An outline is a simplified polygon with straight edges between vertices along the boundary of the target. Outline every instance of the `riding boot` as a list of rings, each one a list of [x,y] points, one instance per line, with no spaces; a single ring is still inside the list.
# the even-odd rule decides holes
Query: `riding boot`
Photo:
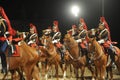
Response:
[[[7,66],[6,57],[4,53],[1,53],[1,58],[2,68],[1,73],[7,73]]]
[[[64,52],[62,48],[62,47],[59,49],[61,57],[61,62],[64,63]]]
[[[115,61],[115,52],[111,49],[110,48],[111,53],[110,51],[110,57],[112,61],[111,60],[112,66],[111,64],[112,68],[116,69],[114,68],[116,68]]]
[[[85,48],[83,49],[84,53],[84,54],[86,57],[87,64],[91,64],[92,62],[88,56],[88,52],[87,48]]]

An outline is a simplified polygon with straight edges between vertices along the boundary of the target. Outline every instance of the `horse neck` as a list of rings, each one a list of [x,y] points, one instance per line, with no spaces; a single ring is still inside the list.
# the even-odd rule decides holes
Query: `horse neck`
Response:
[[[70,43],[72,44],[68,44],[69,51],[73,58],[74,57],[76,59],[78,59],[79,55],[79,50],[78,43],[74,40]]]
[[[101,55],[103,52],[103,50],[100,44],[95,40],[94,39],[93,44],[95,47],[95,51],[96,55]]]
[[[51,54],[51,56],[56,54],[56,52],[57,54],[56,49],[53,43],[50,42],[49,44],[48,42],[49,48],[47,48],[47,50],[49,54],[50,56]]]

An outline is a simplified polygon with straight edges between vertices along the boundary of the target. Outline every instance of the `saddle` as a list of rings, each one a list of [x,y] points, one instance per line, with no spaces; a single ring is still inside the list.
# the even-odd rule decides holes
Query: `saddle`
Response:
[[[8,51],[9,57],[20,57],[20,55],[18,45],[13,45],[12,44],[14,53],[12,53],[12,47],[10,45]]]
[[[105,53],[106,53],[108,52],[104,49],[106,49],[110,48],[110,44],[114,44],[114,43],[110,41],[106,41],[103,45],[102,47],[103,47]],[[113,46],[114,51],[116,55],[120,54],[119,51],[116,46]]]

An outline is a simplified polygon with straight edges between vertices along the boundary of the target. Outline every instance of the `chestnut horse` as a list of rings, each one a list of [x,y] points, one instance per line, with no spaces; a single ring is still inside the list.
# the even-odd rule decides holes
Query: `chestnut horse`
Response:
[[[97,72],[96,73],[96,77],[98,77],[98,75],[99,75],[101,79],[105,79],[105,74],[107,69],[107,79],[108,77],[108,72],[110,72],[110,79],[112,80],[113,78],[113,76],[111,64],[107,64],[109,63],[108,58],[109,56],[105,54],[105,52],[102,46],[99,44],[98,43],[96,40],[96,35],[97,29],[92,29],[88,31],[88,35],[89,45],[89,52],[94,53],[93,55],[92,53],[93,57],[92,55],[96,68]],[[117,67],[119,72],[120,72],[120,51],[118,47],[114,46],[113,46],[117,52],[117,55],[115,55],[115,63]]]
[[[65,45],[69,52],[69,58],[71,58],[71,60],[70,60],[75,70],[76,74],[76,79],[78,80],[78,70],[80,67],[81,71],[81,78],[84,79],[85,66],[86,68],[86,65],[91,72],[92,74],[92,79],[94,79],[95,73],[94,74],[94,69],[89,65],[87,65],[86,56],[81,56],[83,57],[78,56],[80,55],[79,51],[80,53],[78,45],[78,43],[72,38],[73,37],[68,34],[66,34],[64,38],[64,41]]]
[[[104,80],[105,78],[106,72],[106,68],[109,69],[110,69],[110,74],[111,78],[110,79],[112,80],[113,79],[113,75],[111,65],[107,66],[108,57],[104,52],[102,46],[97,42],[95,38],[89,38],[89,52],[93,53],[93,58],[96,70],[96,78],[98,78],[98,74],[100,76],[100,80]],[[119,73],[120,71],[120,52],[119,48],[116,47],[116,48],[119,52],[118,51],[119,55],[116,55],[115,58],[115,62],[117,66]]]
[[[15,70],[20,68],[24,70],[22,71],[24,71],[26,76],[26,80],[32,80],[32,72],[35,68],[36,63],[38,62],[40,57],[37,51],[36,50],[36,49],[30,47],[23,41],[21,41],[19,47],[18,45],[20,56],[21,57],[11,57],[9,56],[8,51],[9,51],[7,47],[6,51],[5,54],[6,54],[6,58],[9,70]],[[37,80],[39,80],[38,78]]]
[[[57,50],[54,44],[53,44],[50,36],[47,36],[43,35],[41,41],[44,46],[45,47],[41,47],[41,51],[46,55],[47,63],[46,70],[46,74],[48,71],[50,66],[51,67],[53,65],[55,65],[56,74],[55,75],[57,78],[58,80],[58,67],[59,65],[63,72],[63,67],[61,62],[61,58],[58,52],[57,51]],[[45,40],[45,44],[44,42]]]

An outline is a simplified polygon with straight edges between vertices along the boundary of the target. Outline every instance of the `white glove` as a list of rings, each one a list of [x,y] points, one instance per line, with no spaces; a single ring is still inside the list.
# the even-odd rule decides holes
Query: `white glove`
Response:
[[[97,42],[100,44],[101,44],[105,42],[105,41],[106,40],[102,39]]]
[[[6,34],[11,34],[8,32],[8,31],[4,33]]]
[[[28,44],[29,45],[35,42],[32,41],[29,41]]]
[[[52,43],[57,43],[58,41],[57,40],[53,40]]]
[[[75,41],[78,43],[83,41],[81,40],[83,39],[79,39]]]

